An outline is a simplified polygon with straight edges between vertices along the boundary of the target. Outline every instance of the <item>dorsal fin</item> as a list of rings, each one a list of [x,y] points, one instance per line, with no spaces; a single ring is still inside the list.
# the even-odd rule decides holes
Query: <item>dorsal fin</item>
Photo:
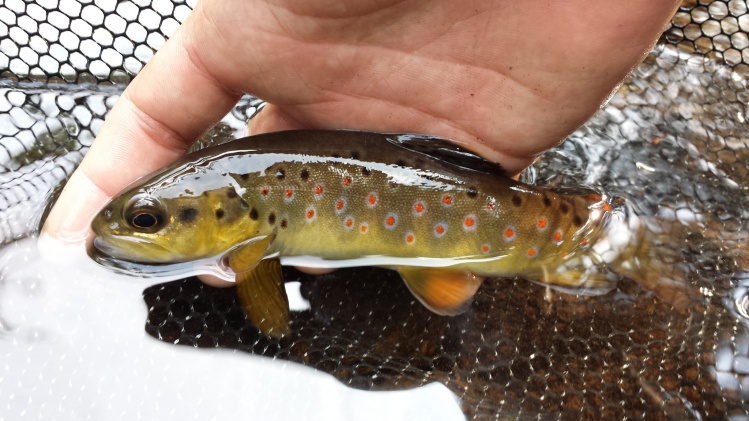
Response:
[[[463,168],[496,175],[506,175],[505,171],[498,163],[487,160],[484,158],[443,138],[414,134],[388,134],[387,139],[392,143],[414,152],[420,153]]]

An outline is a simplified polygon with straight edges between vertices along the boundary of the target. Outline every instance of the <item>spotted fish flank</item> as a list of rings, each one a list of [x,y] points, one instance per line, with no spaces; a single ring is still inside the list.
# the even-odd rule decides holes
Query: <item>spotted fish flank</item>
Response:
[[[427,307],[441,314],[454,314],[469,302],[483,276],[522,276],[564,286],[579,285],[579,270],[567,267],[599,238],[612,209],[598,194],[589,191],[570,193],[527,185],[503,176],[500,168],[442,140],[418,136],[338,131],[293,131],[260,135],[195,152],[115,198],[93,223],[98,248],[112,257],[139,263],[174,263],[215,258],[224,262],[235,272],[250,271],[262,260],[281,258],[283,264],[338,267],[369,265],[397,267],[412,291]],[[248,309],[251,318],[270,312]],[[439,146],[438,158],[426,153]],[[276,265],[263,265],[261,270],[275,270]],[[244,274],[236,279],[259,279]],[[311,145],[319,145],[319,151],[311,152]],[[253,288],[244,281],[239,288]],[[555,269],[566,266],[557,277]],[[272,281],[264,287],[278,288]]]

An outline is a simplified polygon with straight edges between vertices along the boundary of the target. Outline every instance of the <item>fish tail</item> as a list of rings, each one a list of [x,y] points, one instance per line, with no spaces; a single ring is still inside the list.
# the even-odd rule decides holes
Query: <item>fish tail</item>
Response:
[[[585,295],[597,295],[604,294],[616,288],[622,277],[632,279],[644,289],[661,299],[676,307],[685,307],[698,300],[699,296],[689,281],[690,268],[686,255],[689,235],[692,230],[676,221],[668,221],[630,216],[617,221],[610,221],[605,233],[588,254],[555,269],[544,268],[543,273],[535,277],[541,284],[560,290]]]
[[[695,290],[691,288],[689,280],[690,266],[687,259],[688,237],[691,231],[689,227],[678,222],[652,218],[632,217],[626,222],[632,236],[627,246],[623,248],[609,265],[618,275],[627,277],[634,280],[642,287],[661,299],[676,307],[683,308],[697,301],[699,296]]]

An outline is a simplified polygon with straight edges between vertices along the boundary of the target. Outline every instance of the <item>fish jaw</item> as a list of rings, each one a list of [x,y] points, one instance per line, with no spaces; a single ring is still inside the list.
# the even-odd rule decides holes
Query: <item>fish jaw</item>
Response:
[[[169,250],[157,244],[141,241],[136,238],[125,236],[108,235],[110,236],[98,236],[94,238],[94,247],[101,252],[111,257],[135,263],[152,263],[156,264],[167,263],[179,263],[191,260],[190,258],[178,258]]]

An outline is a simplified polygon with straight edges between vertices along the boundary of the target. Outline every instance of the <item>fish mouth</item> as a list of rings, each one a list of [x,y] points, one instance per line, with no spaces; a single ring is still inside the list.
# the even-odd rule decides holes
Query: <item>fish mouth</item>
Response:
[[[101,238],[97,237],[95,237],[93,243],[94,246],[96,250],[105,254],[112,256],[116,252],[115,248],[110,245],[102,240]]]
[[[175,280],[202,274],[209,274],[229,281],[234,279],[234,272],[216,263],[215,258],[196,260],[184,260],[180,261],[172,260],[168,262],[158,261],[147,261],[141,257],[134,259],[130,256],[123,254],[123,250],[97,237],[94,241],[94,247],[89,253],[92,259],[98,264],[118,274],[144,279],[158,278],[164,281]]]
[[[138,248],[145,244],[131,238],[115,236],[111,237],[108,241],[98,236],[93,239],[94,247],[99,253],[111,258],[118,259],[134,263],[160,264],[171,263],[180,263],[176,260],[171,260],[167,261],[159,259],[155,256],[170,256],[169,250],[157,244],[148,243],[150,253],[134,253],[129,250],[132,248]]]

